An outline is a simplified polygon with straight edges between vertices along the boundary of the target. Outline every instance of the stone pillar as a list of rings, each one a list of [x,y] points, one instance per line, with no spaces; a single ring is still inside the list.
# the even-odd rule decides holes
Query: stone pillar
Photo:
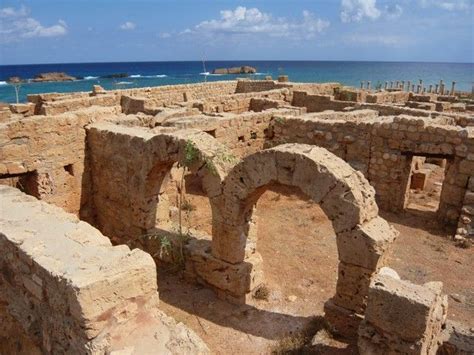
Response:
[[[399,83],[401,82],[397,81],[396,82],[396,89],[399,89],[399,85],[401,85]]]
[[[371,88],[371,81],[367,81],[367,89],[370,90]]]
[[[405,81],[401,81],[401,88],[403,92],[405,89]]]
[[[456,82],[454,80],[452,83],[451,91],[451,95],[453,95],[454,97],[455,93],[455,86]]]
[[[407,86],[407,91],[410,92],[411,85],[411,81],[408,81]]]
[[[421,94],[424,90],[422,89],[424,89],[423,84],[423,80],[421,79],[419,79],[420,87],[420,92]]]
[[[438,94],[439,92],[439,84],[436,84],[435,87],[435,94]]]
[[[364,83],[365,82],[361,81],[360,88],[363,89],[364,87]]]
[[[390,89],[394,88],[393,87],[393,81],[391,81],[390,84]]]
[[[440,92],[438,92],[442,95],[444,95],[444,84],[443,80],[440,80],[439,86]]]
[[[370,284],[367,307],[365,313],[365,319],[360,323],[358,345],[360,354],[435,354],[442,340],[442,330],[446,323],[448,302],[446,296],[442,294],[442,282],[430,282],[421,286],[399,279],[398,274],[391,275],[379,273]]]
[[[429,86],[429,93],[432,93],[433,86],[431,83]]]
[[[388,83],[386,80],[384,87],[384,88],[386,91],[388,87]]]
[[[416,85],[412,84],[411,89],[412,92],[415,92],[415,86]]]

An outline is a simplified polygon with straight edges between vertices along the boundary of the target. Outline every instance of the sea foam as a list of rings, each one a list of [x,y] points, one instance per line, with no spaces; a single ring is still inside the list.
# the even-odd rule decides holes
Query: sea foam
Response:
[[[163,78],[168,76],[164,74],[150,75],[146,75],[135,74],[128,76],[131,78]]]
[[[7,85],[9,84],[5,81],[0,81],[0,85]]]

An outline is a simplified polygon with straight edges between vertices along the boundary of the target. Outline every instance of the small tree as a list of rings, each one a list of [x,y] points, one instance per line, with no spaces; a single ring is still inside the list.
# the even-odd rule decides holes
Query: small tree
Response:
[[[16,97],[16,102],[18,105],[19,101],[19,94],[22,83],[23,82],[21,78],[19,77],[10,77],[7,82],[13,86],[15,91]]]

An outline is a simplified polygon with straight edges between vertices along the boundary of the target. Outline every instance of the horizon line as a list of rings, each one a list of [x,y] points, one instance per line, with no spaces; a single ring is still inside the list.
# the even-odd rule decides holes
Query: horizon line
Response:
[[[260,59],[227,59],[223,60],[215,59],[205,60],[204,62],[237,62],[243,61],[254,62],[347,62],[370,63],[418,63],[441,64],[474,64],[474,62],[454,62],[432,61],[416,61],[411,60],[405,61],[372,60],[325,60],[303,59],[274,59],[270,60]],[[108,61],[86,62],[71,62],[31,63],[9,64],[0,64],[0,67],[5,66],[18,66],[41,65],[59,65],[82,64],[108,64],[112,63],[116,64],[119,63],[168,63],[191,62],[203,62],[202,60],[153,60],[151,61]]]

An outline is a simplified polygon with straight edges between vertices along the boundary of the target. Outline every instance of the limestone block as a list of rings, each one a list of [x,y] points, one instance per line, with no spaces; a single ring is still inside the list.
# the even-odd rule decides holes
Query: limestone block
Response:
[[[378,208],[375,202],[375,192],[371,186],[367,183],[364,176],[359,172],[355,172],[343,180],[338,182],[334,188],[326,195],[321,203],[322,208],[331,220],[336,233],[352,229],[356,226],[370,220],[378,215]]]
[[[338,268],[338,279],[336,289],[336,294],[333,300],[336,305],[343,307],[354,312],[363,314],[365,307],[370,282],[374,271],[354,265],[343,263],[345,262],[340,262]]]
[[[339,258],[343,262],[363,267],[368,269],[375,270],[382,264],[383,257],[391,245],[398,235],[398,232],[392,227],[381,217],[377,217],[359,226],[352,230],[337,234],[337,243]]]
[[[221,290],[226,291],[235,296],[242,296],[248,293],[263,282],[262,257],[256,252],[242,262],[237,264],[231,264],[216,258],[210,252],[208,243],[198,240],[194,240],[186,246],[186,251],[189,259],[187,271],[192,273],[209,285]]]
[[[365,314],[365,319],[362,323],[359,330],[359,349],[361,353],[378,354],[396,352],[411,354],[435,354],[440,343],[441,331],[447,316],[447,297],[441,294],[442,284],[438,282],[428,283],[422,286],[412,284],[408,281],[398,280],[386,275],[378,274],[373,280],[370,286],[368,302]]]

